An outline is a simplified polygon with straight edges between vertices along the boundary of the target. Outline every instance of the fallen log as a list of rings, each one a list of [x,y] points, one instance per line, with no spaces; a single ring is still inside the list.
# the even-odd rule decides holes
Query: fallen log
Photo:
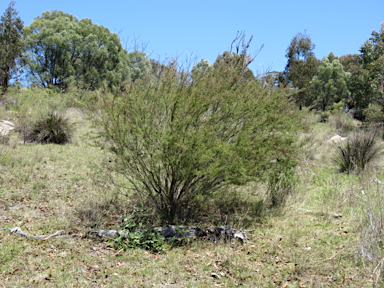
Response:
[[[313,214],[317,216],[318,217],[322,217],[327,216],[325,215],[331,216],[335,218],[340,218],[344,215],[336,213],[331,213],[325,212],[314,210],[310,210],[302,208],[298,208],[298,209],[307,213]]]
[[[78,235],[61,235],[64,231],[65,230],[60,230],[52,234],[48,235],[35,235],[25,232],[24,233],[20,227],[12,227],[10,228],[1,228],[0,230],[9,230],[10,232],[10,234],[15,234],[19,235],[23,237],[30,238],[38,239],[42,240],[46,240],[50,238],[57,237],[75,237]]]
[[[384,183],[380,181],[377,177],[374,177],[373,181],[381,185],[384,185]]]
[[[243,244],[247,238],[248,240],[246,233],[241,230],[234,229],[229,227],[208,227],[204,229],[194,226],[185,226],[167,225],[163,227],[154,227],[153,230],[160,233],[164,238],[171,238],[171,237],[179,239],[190,238],[202,238],[214,242],[222,240],[227,241],[239,241]],[[86,237],[89,235],[95,235],[101,238],[113,239],[119,237],[127,237],[128,232],[121,230],[96,230],[90,231],[83,236],[79,235],[61,235],[65,230],[61,230],[49,235],[35,235],[25,232],[24,233],[20,227],[13,227],[9,228],[1,228],[0,230],[9,230],[11,234],[16,234],[24,237],[45,240],[55,237]]]
[[[161,235],[166,238],[171,238],[171,237],[180,239],[187,238],[204,238],[210,241],[216,242],[221,240],[228,241],[239,241],[243,243],[248,238],[245,232],[241,230],[234,229],[229,227],[208,227],[204,229],[194,226],[185,226],[167,225],[163,227],[157,227],[151,228],[157,232]],[[119,236],[124,238],[128,235],[122,230],[95,230],[87,233],[89,234],[112,239]]]

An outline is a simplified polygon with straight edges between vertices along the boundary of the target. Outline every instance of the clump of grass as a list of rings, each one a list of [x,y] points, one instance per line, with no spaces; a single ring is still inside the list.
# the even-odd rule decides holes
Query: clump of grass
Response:
[[[361,231],[361,238],[357,247],[358,247],[359,254],[363,261],[366,260],[372,264],[372,273],[373,287],[377,287],[378,282],[382,281],[382,277],[384,270],[384,246],[383,242],[384,230],[384,220],[383,189],[383,183],[375,177],[374,180],[378,185],[365,185],[362,195],[358,197],[363,200],[363,204],[366,211],[360,227]]]
[[[355,125],[354,125],[352,117],[351,117],[348,115],[337,115],[334,119],[334,124],[337,131],[341,134],[345,134],[351,132],[355,129]]]
[[[0,135],[0,145],[9,145],[10,139],[9,135]]]
[[[5,164],[8,160],[9,153],[9,149],[6,148],[2,145],[0,145],[0,168],[1,166],[1,165],[5,165]]]
[[[382,147],[376,144],[376,131],[371,132],[356,132],[348,138],[348,140],[342,143],[341,142],[337,148],[336,156],[334,159],[339,167],[340,172],[349,172],[347,173],[355,172],[359,173],[365,169],[365,168],[382,154]]]
[[[45,144],[53,143],[54,144],[65,144],[70,142],[74,131],[74,127],[72,123],[65,117],[57,112],[53,111],[49,111],[45,117],[33,123],[24,136],[24,140],[25,142]]]
[[[320,112],[319,115],[319,122],[321,123],[325,123],[329,121],[329,117],[330,115],[328,111],[324,111],[326,112]]]
[[[276,206],[274,207],[282,206],[285,202],[288,196],[294,192],[294,186],[296,181],[293,168],[280,167],[276,165],[275,169],[270,173],[268,181],[268,193],[270,200],[271,206]]]

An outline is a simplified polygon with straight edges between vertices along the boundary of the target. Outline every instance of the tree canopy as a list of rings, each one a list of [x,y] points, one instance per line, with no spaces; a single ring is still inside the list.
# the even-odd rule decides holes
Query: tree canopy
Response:
[[[248,67],[249,65],[253,60],[250,56],[246,54],[246,50],[240,53],[225,51],[217,57],[215,62],[213,66],[218,67],[222,65],[233,66],[237,66],[242,68],[239,71],[240,74],[242,79],[249,80],[255,80],[255,77],[252,71]]]
[[[349,72],[345,72],[342,65],[337,58],[330,62],[327,56],[323,60],[321,65],[318,70],[318,74],[314,76],[310,83],[312,89],[312,93],[316,96],[314,102],[317,106],[319,108],[324,111],[331,106],[334,102],[338,102],[343,100],[347,100],[350,95],[348,88],[349,79],[351,74]]]
[[[92,89],[99,87],[104,80],[112,87],[119,85],[124,79],[129,78],[129,71],[127,63],[126,52],[122,47],[118,35],[110,32],[107,28],[93,24],[90,19],[86,19],[78,20],[75,16],[59,11],[58,10],[43,12],[41,17],[37,17],[29,26],[25,27],[24,32],[28,60],[27,65],[28,71],[32,77],[32,80],[38,83],[44,87],[56,86],[65,88],[69,83],[74,81]]]
[[[151,61],[147,56],[145,53],[135,50],[135,51],[126,55],[128,68],[128,75],[125,75],[125,81],[127,77],[128,79],[132,81],[143,78],[150,74],[151,74],[152,66]]]
[[[19,16],[14,6],[15,2],[12,1],[6,10],[1,18],[0,25],[0,85],[2,86],[3,90],[7,90],[9,83],[10,79],[19,71],[20,66],[19,60],[21,59],[21,55],[24,50],[24,43],[22,38],[23,26],[23,22]]]
[[[343,66],[345,72],[351,73],[349,84],[349,90],[351,93],[350,101],[348,103],[349,108],[357,107],[362,109],[367,107],[372,101],[372,95],[370,92],[369,75],[368,70],[364,69],[360,55],[356,54],[348,54],[338,58],[340,62]]]
[[[319,60],[315,56],[313,51],[315,47],[315,45],[308,34],[304,33],[298,33],[293,37],[289,46],[286,51],[287,64],[284,71],[283,75],[286,80],[282,82],[290,83],[296,90],[294,95],[296,103],[301,107],[311,105],[312,101],[311,95],[307,88],[309,87],[309,83],[316,74],[319,64]]]
[[[375,30],[371,33],[371,37],[361,46],[360,50],[362,62],[364,69],[366,69],[368,75],[367,79],[370,86],[370,90],[365,92],[373,98],[375,102],[379,102],[381,106],[384,105],[384,99],[383,101],[384,93],[384,28],[384,23],[382,23],[379,31]]]
[[[208,60],[202,59],[193,67],[192,71],[191,76],[195,81],[204,73],[208,73],[213,70],[213,66]]]

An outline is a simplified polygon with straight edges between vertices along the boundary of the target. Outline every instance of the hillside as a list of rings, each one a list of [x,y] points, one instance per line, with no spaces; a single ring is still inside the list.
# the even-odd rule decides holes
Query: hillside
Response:
[[[197,224],[203,226],[228,226],[246,230],[250,239],[245,244],[201,241],[192,241],[164,252],[155,253],[141,249],[115,250],[111,242],[90,237],[73,237],[38,240],[11,235],[8,230],[0,230],[0,284],[6,287],[207,287],[378,287],[382,284],[383,255],[382,242],[383,186],[372,180],[376,178],[384,182],[380,158],[361,173],[340,173],[334,159],[339,144],[327,142],[334,135],[350,137],[361,123],[344,114],[334,114],[325,122],[320,122],[319,115],[302,111],[306,129],[299,136],[302,148],[297,169],[297,184],[283,207],[268,207],[265,185],[254,183],[247,186],[218,192],[212,209],[218,213],[200,219]],[[18,227],[29,233],[47,235],[63,229],[67,234],[84,236],[89,230],[118,228],[121,217],[131,212],[136,200],[124,195],[123,178],[121,183],[111,182],[109,176],[110,155],[95,145],[96,128],[89,117],[90,113],[85,105],[70,96],[43,91],[15,91],[8,92],[0,107],[0,120],[13,121],[19,127],[1,139],[0,151],[0,228]],[[23,128],[50,106],[61,112],[75,125],[74,139],[66,145],[23,143]],[[333,213],[342,214],[342,217],[334,217]],[[81,99],[81,95],[76,94],[76,99]]]

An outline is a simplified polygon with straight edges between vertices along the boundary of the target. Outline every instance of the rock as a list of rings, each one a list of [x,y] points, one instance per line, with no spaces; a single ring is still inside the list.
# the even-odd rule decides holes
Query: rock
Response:
[[[346,138],[348,137],[343,137],[339,135],[336,135],[332,137],[326,142],[329,143],[340,143],[348,139]]]
[[[6,136],[11,131],[15,129],[15,124],[13,122],[5,120],[0,120],[0,136]]]

